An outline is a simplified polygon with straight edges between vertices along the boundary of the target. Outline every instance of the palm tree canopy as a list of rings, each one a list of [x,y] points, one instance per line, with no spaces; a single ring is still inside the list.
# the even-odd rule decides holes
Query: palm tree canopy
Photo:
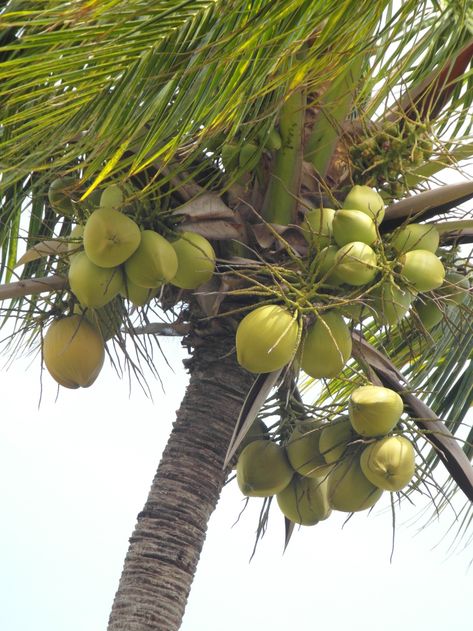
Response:
[[[184,218],[216,240],[238,240],[235,225],[243,223],[238,200],[257,207],[270,223],[292,223],[275,219],[267,209],[278,195],[291,205],[299,191],[338,200],[353,182],[378,187],[388,204],[426,187],[427,178],[471,155],[473,30],[471,12],[458,9],[458,3],[433,0],[378,1],[328,0],[230,0],[162,2],[110,0],[65,2],[9,0],[0,13],[0,99],[2,110],[0,133],[1,208],[0,213],[0,277],[7,281],[48,277],[54,279],[53,291],[65,287],[57,279],[66,267],[59,254],[73,226],[89,212],[95,189],[112,181],[121,183],[133,213],[143,223],[173,233]],[[436,348],[414,349],[403,327],[386,335],[373,325],[365,331],[369,343],[386,352],[438,416],[449,419],[450,432],[459,433],[473,395],[473,372],[470,368],[473,340],[468,318],[470,303],[435,334]],[[5,321],[16,315],[20,334],[12,344],[35,345],[43,325],[68,305],[63,291],[29,299],[19,291],[4,311]],[[274,172],[269,139],[276,126],[281,133],[298,123],[304,140],[301,147],[287,145],[287,160],[281,159],[279,174]],[[458,192],[446,189],[427,205],[432,216],[464,218],[455,206],[473,196],[473,187]],[[49,184],[59,176],[73,176],[73,211],[60,216],[47,200]],[[335,398],[344,404],[357,381],[356,368],[351,366],[318,400],[317,406]],[[402,222],[425,197],[407,207],[393,204],[386,213],[393,226]],[[276,263],[272,270],[275,290],[252,285],[253,294],[277,294],[279,277]],[[450,242],[443,243],[452,265],[460,265],[461,254]],[[277,186],[282,172],[290,181],[296,170],[297,188]],[[471,238],[471,225],[456,229],[454,241]],[[426,468],[434,466],[439,456],[428,450],[423,457]],[[15,278],[20,251],[29,251],[19,278]],[[471,459],[472,432],[466,433],[464,452]],[[241,157],[250,148],[251,168]],[[205,205],[188,204],[205,196]],[[260,246],[267,234],[260,230]],[[230,147],[234,158],[225,158]]]

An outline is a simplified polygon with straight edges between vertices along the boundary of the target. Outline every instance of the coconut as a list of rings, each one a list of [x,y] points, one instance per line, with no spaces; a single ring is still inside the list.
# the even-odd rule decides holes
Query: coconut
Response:
[[[152,298],[156,297],[160,287],[154,289],[146,288],[138,286],[125,276],[124,286],[121,292],[121,295],[129,300],[134,306],[141,307],[149,303]]]
[[[320,422],[308,421],[297,424],[292,433],[286,446],[286,450],[287,456],[291,465],[296,472],[303,476],[314,478],[322,477],[327,471],[327,465],[323,456],[320,452],[319,445],[322,427]]]
[[[336,211],[333,221],[333,235],[336,242],[339,246],[342,246],[355,241],[365,243],[369,245],[373,244],[378,238],[378,234],[376,229],[376,225],[371,217],[361,211],[355,210],[342,210]]]
[[[131,218],[112,208],[104,207],[98,209],[91,214],[85,225],[83,236],[84,249],[90,260],[98,266],[108,268],[117,266],[123,263],[133,254],[140,244],[141,234],[139,227]]]
[[[296,316],[291,315],[286,309],[277,305],[267,305],[256,308],[246,315],[239,324],[236,333],[236,351],[238,361],[242,367],[251,372],[258,373],[265,373],[274,371],[283,367],[292,360],[296,352],[299,339],[299,324]]]
[[[339,285],[343,282],[341,278],[338,277],[337,272],[338,263],[337,258],[338,247],[331,245],[322,249],[316,257],[315,262],[316,278],[331,286],[335,287]]]
[[[43,338],[42,349],[43,358],[47,369],[53,378],[62,386],[73,389],[80,387],[89,387],[96,379],[102,367],[105,355],[103,339],[99,331],[89,322],[79,315],[73,315],[52,322]]]
[[[465,300],[470,289],[469,279],[464,275],[458,272],[452,271],[445,272],[446,273],[443,285],[438,289],[436,294],[458,305],[462,304]]]
[[[375,191],[368,186],[360,185],[355,185],[350,191],[345,199],[342,206],[345,209],[350,209],[362,211],[373,219],[378,225],[382,222],[385,213],[384,206],[384,202],[381,196]]]
[[[343,417],[328,424],[326,424],[320,433],[320,438],[318,448],[326,463],[331,464],[341,460],[346,453],[348,447],[355,437],[352,425],[347,417]]]
[[[329,503],[333,509],[346,512],[355,512],[364,510],[370,508],[378,501],[381,496],[383,491],[370,482],[363,473],[359,461],[359,456],[355,454],[344,459],[335,465],[328,476],[328,486],[327,491]]]
[[[355,431],[362,436],[366,436],[370,437],[384,435],[391,431],[397,423],[403,411],[403,402],[401,398],[394,390],[380,386],[368,385],[357,388],[352,394],[349,403],[349,417],[352,425]]]
[[[440,308],[434,301],[427,299],[423,302],[419,299],[415,301],[413,307],[415,312],[426,330],[431,330],[443,319],[444,315],[443,311]]]
[[[277,502],[280,509],[287,519],[295,523],[308,526],[317,524],[320,521],[327,519],[331,513],[331,508],[328,501],[327,492],[327,482],[325,478],[317,479],[313,479],[304,477],[300,477],[296,475],[285,489],[276,495]]]
[[[247,445],[256,440],[269,440],[268,430],[265,424],[261,419],[257,418],[252,424],[238,447],[236,454],[238,458],[242,451]]]
[[[354,300],[342,306],[338,307],[338,311],[345,317],[355,322],[360,322],[369,317],[373,315],[373,310],[371,297],[363,298],[363,302]]]
[[[368,480],[378,488],[392,492],[401,490],[410,482],[415,472],[415,452],[412,443],[406,438],[402,436],[388,436],[371,444],[363,450],[360,460],[361,469]]]
[[[305,238],[308,242],[313,244],[318,251],[329,245],[330,243],[332,232],[332,224],[335,213],[335,210],[328,208],[316,208],[307,212],[301,226],[302,231]]]
[[[423,292],[432,290],[441,286],[444,280],[445,274],[445,270],[443,265],[439,258],[433,253],[427,250],[412,250],[405,253],[400,260],[402,266],[401,273],[407,282],[411,283],[415,290]]]
[[[82,306],[93,308],[97,308],[102,307],[112,300],[121,290],[123,286],[123,275],[120,268],[103,268],[96,265],[90,261],[85,252],[79,252],[72,258],[68,276],[70,288]]]
[[[306,373],[314,378],[330,378],[338,375],[351,355],[352,345],[350,330],[340,314],[332,311],[319,317],[308,330],[303,341],[301,359],[301,367]]]
[[[216,256],[213,248],[209,241],[204,237],[196,233],[190,232],[183,232],[180,238],[171,244],[177,256],[178,264],[177,272],[171,280],[172,284],[183,289],[195,289],[210,279],[214,273]]]
[[[413,293],[405,289],[403,289],[391,282],[385,282],[376,290],[374,308],[376,312],[376,318],[378,322],[391,325],[396,324],[405,314],[408,310],[414,297]]]
[[[71,198],[72,192],[76,190],[79,182],[75,177],[71,176],[56,178],[50,185],[48,191],[48,199],[54,211],[67,217],[73,216],[74,211],[73,204]]]
[[[353,286],[362,286],[374,280],[377,272],[377,260],[376,255],[370,246],[364,243],[355,241],[342,246],[338,251],[335,258],[337,278],[341,279],[343,282]]]
[[[118,185],[113,184],[108,186],[107,186],[101,194],[100,199],[100,207],[107,208],[120,208],[123,204],[124,199],[122,191]]]
[[[139,246],[133,254],[125,263],[125,269],[127,278],[133,283],[141,287],[148,288],[157,288],[164,282],[170,281],[176,275],[178,264],[177,255],[172,245],[161,235],[151,230],[144,230],[141,234],[141,241]]]
[[[391,240],[391,244],[398,253],[403,253],[414,250],[426,250],[435,253],[439,245],[439,233],[433,224],[420,224],[412,223],[402,228],[393,234]]]
[[[242,451],[238,459],[236,471],[238,486],[243,494],[252,497],[264,497],[273,495],[282,491],[290,482],[294,473],[288,461],[284,448],[270,440],[255,440],[248,444]]]

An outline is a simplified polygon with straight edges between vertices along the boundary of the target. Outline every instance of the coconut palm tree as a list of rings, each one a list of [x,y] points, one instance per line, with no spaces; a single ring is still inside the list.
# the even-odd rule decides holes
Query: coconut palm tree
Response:
[[[211,515],[238,449],[255,419],[272,418],[271,436],[284,444],[296,419],[339,413],[357,386],[368,381],[400,392],[409,417],[403,422],[419,454],[415,480],[397,498],[422,492],[437,512],[450,503],[457,489],[464,498],[462,532],[467,531],[473,494],[472,431],[465,416],[473,397],[471,298],[463,284],[459,301],[453,300],[460,281],[449,279],[436,294],[424,293],[442,318],[432,329],[422,322],[421,308],[412,307],[407,318],[357,320],[350,314],[354,354],[342,372],[330,380],[307,379],[294,363],[257,375],[240,366],[235,354],[235,330],[244,315],[259,305],[279,304],[297,315],[303,334],[322,308],[368,307],[368,315],[384,314],[386,297],[372,307],[373,288],[387,278],[399,278],[400,257],[377,264],[378,279],[369,289],[314,281],[314,261],[320,249],[303,220],[312,209],[339,208],[354,184],[376,188],[387,208],[376,238],[380,252],[401,226],[431,220],[440,236],[439,258],[447,271],[468,278],[473,225],[459,205],[473,197],[473,182],[439,186],[435,176],[471,157],[473,14],[467,2],[432,0],[279,0],[184,0],[180,2],[104,0],[49,1],[8,0],[0,11],[1,138],[0,291],[2,322],[11,332],[5,353],[38,349],[52,321],[74,313],[88,318],[68,284],[71,247],[81,249],[80,237],[70,238],[73,227],[85,223],[109,185],[118,185],[123,197],[122,210],[142,228],[158,232],[172,242],[182,231],[204,236],[215,248],[218,262],[211,280],[190,289],[168,283],[142,307],[119,295],[103,309],[87,310],[107,341],[108,355],[119,366],[125,364],[146,389],[140,365],[154,366],[148,337],[179,334],[189,351],[190,382],[143,510],[138,516],[110,618],[109,630],[178,630]],[[438,463],[445,465],[449,479],[435,483]],[[267,518],[268,498],[261,513],[261,531]],[[286,518],[287,542],[294,523]]]

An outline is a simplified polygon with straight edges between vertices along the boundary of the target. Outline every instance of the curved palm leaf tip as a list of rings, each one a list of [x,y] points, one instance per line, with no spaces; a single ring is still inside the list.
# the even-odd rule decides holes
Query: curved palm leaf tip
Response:
[[[0,43],[3,122],[0,142],[2,202],[0,222],[1,270],[7,285],[1,288],[5,315],[16,316],[21,343],[36,344],[38,332],[54,317],[74,311],[77,301],[67,288],[68,260],[60,246],[77,243],[69,238],[74,225],[84,223],[97,206],[101,191],[111,182],[119,182],[124,198],[119,208],[142,227],[174,240],[180,227],[209,237],[218,249],[220,264],[207,297],[201,288],[194,296],[169,286],[159,290],[159,299],[135,310],[142,324],[159,315],[153,305],[180,310],[187,301],[212,316],[241,312],[260,301],[280,303],[291,312],[298,310],[307,327],[320,305],[344,307],[348,296],[323,286],[306,257],[310,246],[293,228],[271,225],[300,223],[303,209],[325,205],[338,208],[353,184],[375,186],[388,204],[409,195],[441,169],[471,155],[471,92],[467,87],[473,49],[470,24],[452,3],[441,10],[428,1],[384,2],[252,2],[184,2],[177,5],[112,0],[91,6],[83,3],[9,2],[3,10]],[[443,314],[442,324],[427,332],[413,310],[411,318],[382,327],[369,319],[362,329],[369,342],[384,352],[402,372],[413,391],[426,401],[454,435],[460,435],[472,393],[470,358],[469,301],[453,312],[447,295],[431,297]],[[390,206],[379,229],[383,234],[406,222],[441,217],[472,196],[467,184],[460,194],[447,188],[432,194],[426,206],[422,196]],[[368,366],[350,364],[341,377],[333,378],[314,406],[303,407],[305,415],[336,415],[354,388],[372,375]],[[470,261],[456,243],[469,232],[459,225],[442,237],[440,254],[445,265],[467,275]],[[293,396],[285,396],[279,404],[272,435],[285,443],[293,426]],[[439,458],[422,434],[411,429],[429,476]],[[46,195],[52,181],[71,176],[62,207]],[[235,435],[240,442],[251,424],[242,417]],[[366,295],[345,289],[350,298],[365,304]],[[25,250],[29,253],[20,272],[14,265]],[[300,297],[315,280],[317,288],[312,297]],[[471,431],[466,437],[464,452],[471,457]],[[442,489],[448,499],[457,487],[453,482]],[[52,291],[40,295],[43,277]],[[262,399],[252,392],[251,416],[256,414],[253,403]],[[145,344],[139,352],[149,361]],[[128,304],[118,297],[119,311]]]

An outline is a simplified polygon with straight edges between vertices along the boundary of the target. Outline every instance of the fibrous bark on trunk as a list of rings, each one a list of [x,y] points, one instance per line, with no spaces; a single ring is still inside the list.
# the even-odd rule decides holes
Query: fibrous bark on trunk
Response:
[[[204,541],[209,518],[216,505],[228,471],[224,471],[223,464],[228,445],[243,401],[254,377],[237,366],[234,350],[234,335],[226,334],[200,339],[189,362],[190,381],[156,474],[145,506],[140,514],[133,534],[109,620],[108,631],[176,631],[180,627],[190,588]]]

